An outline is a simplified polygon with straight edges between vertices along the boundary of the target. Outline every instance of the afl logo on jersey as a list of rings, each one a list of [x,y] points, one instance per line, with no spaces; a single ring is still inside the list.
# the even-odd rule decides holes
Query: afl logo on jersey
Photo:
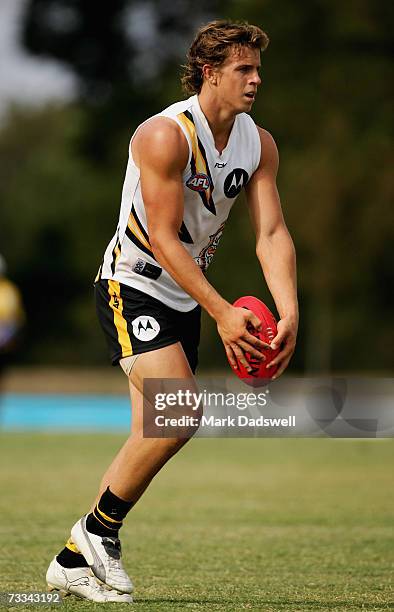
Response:
[[[208,176],[204,174],[200,173],[191,176],[186,183],[186,186],[190,188],[191,190],[200,192],[207,191],[210,187],[210,180]]]
[[[160,331],[160,326],[156,319],[150,316],[140,316],[132,321],[132,325],[133,333],[135,337],[142,341],[149,341],[156,337]]]
[[[240,192],[243,187],[247,184],[249,177],[248,173],[243,169],[239,168],[235,168],[226,178],[224,184],[224,192],[227,198],[231,199],[236,197]]]

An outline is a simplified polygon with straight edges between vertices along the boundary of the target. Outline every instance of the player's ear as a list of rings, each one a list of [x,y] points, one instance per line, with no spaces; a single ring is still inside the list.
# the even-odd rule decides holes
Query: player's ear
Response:
[[[211,65],[209,64],[205,64],[202,69],[203,77],[205,81],[212,85],[217,85],[218,79],[218,73],[216,69]]]

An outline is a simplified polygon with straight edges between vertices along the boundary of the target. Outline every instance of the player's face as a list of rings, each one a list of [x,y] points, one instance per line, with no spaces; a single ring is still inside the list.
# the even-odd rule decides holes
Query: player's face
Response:
[[[239,48],[233,48],[228,57],[218,71],[218,87],[217,92],[221,103],[226,106],[231,108],[236,113],[250,111],[256,96],[258,86],[262,83],[259,73],[261,64],[260,59],[260,50],[248,47],[241,47]]]

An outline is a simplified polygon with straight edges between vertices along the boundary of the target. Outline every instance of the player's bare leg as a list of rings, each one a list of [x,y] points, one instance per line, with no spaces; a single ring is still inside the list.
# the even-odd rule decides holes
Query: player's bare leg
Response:
[[[109,485],[112,492],[121,498],[136,503],[155,475],[172,456],[186,443],[188,439],[164,438],[156,439],[143,437],[143,378],[164,378],[192,379],[193,376],[180,343],[139,355],[137,360],[130,373],[129,384],[132,408],[132,430],[130,436],[123,446],[102,478],[98,496],[92,507],[92,511],[102,494]]]
[[[165,379],[171,378],[186,379],[191,391],[195,390],[192,373],[180,343],[145,353],[139,356],[131,372],[129,379],[132,407],[132,433],[104,475],[96,501],[89,515],[76,523],[71,532],[73,540],[98,579],[120,592],[130,593],[132,589],[131,581],[124,570],[120,558],[120,543],[118,537],[118,531],[127,513],[140,497],[156,474],[163,466],[186,442],[188,438],[143,438],[143,381],[146,377]]]

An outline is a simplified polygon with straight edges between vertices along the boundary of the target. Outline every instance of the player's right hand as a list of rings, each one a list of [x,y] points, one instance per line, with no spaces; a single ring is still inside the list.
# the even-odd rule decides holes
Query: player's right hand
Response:
[[[271,349],[270,345],[257,338],[248,331],[247,327],[251,325],[258,331],[261,327],[261,323],[257,316],[249,310],[244,308],[240,308],[229,305],[227,309],[216,319],[218,332],[223,342],[228,359],[230,363],[234,368],[238,368],[238,362],[242,364],[249,372],[251,368],[245,356],[246,352],[260,360],[265,360],[264,355],[257,349],[264,348]]]

